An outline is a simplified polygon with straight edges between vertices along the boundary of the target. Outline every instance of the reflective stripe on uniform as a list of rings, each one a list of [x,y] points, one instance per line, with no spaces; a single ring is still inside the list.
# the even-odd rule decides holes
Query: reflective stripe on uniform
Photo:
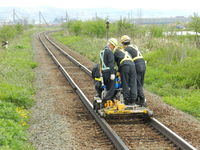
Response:
[[[135,57],[131,60],[135,61],[135,60],[143,58],[142,56],[138,56],[136,57]]]
[[[101,51],[100,56],[100,58],[102,66],[102,70],[107,70],[111,68],[109,67],[107,67],[104,62],[104,51],[105,50]]]
[[[99,78],[95,78],[95,81],[101,81],[103,79]]]
[[[124,57],[120,62],[121,65],[125,60],[128,60],[133,61],[131,57],[127,51],[120,50],[126,55]]]
[[[133,48],[137,51],[137,56],[132,59],[134,61],[138,59],[144,58],[143,57],[141,53],[138,49],[137,46],[133,45],[135,46],[132,45],[128,45]]]

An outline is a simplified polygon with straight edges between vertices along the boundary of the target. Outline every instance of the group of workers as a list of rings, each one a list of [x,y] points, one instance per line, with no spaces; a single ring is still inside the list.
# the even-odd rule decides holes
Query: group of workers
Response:
[[[136,46],[131,45],[131,40],[129,36],[127,35],[123,35],[120,40],[122,46],[119,46],[117,39],[113,38],[110,38],[106,46],[100,53],[100,64],[96,64],[92,71],[92,77],[94,78],[95,82],[95,88],[97,92],[99,97],[101,97],[104,103],[108,100],[113,100],[115,96],[116,90],[115,83],[116,85],[116,76],[119,76],[121,79],[122,95],[123,93],[124,103],[126,105],[130,105],[137,104],[143,107],[145,100],[143,89],[144,79],[146,67],[145,62],[141,53]],[[102,97],[102,92],[106,87],[106,94]],[[116,62],[117,69],[115,68],[115,64]],[[104,87],[102,85],[103,83]]]

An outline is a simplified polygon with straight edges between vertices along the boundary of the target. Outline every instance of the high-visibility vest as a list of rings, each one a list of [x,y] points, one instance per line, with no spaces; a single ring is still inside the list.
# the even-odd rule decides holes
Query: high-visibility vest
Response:
[[[100,67],[102,71],[110,69],[110,67],[107,67],[104,62],[104,51],[106,50],[102,50],[100,53],[100,57],[101,63],[100,61],[101,66],[102,67]]]
[[[137,51],[137,56],[132,59],[134,61],[138,59],[143,58],[142,54],[141,53],[137,47],[138,46],[128,45],[133,48]]]
[[[126,55],[124,57],[120,62],[121,65],[125,60],[128,60],[133,61],[131,57],[127,51],[121,50],[121,52],[122,52]]]

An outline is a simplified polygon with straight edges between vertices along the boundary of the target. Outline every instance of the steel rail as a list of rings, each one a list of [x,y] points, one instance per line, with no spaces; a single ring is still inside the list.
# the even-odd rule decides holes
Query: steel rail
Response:
[[[191,145],[181,137],[174,132],[168,128],[163,124],[156,119],[152,117],[150,120],[150,124],[156,129],[160,132],[166,137],[181,149],[186,150],[196,150],[196,148]]]
[[[117,150],[129,150],[129,149],[126,145],[116,133],[110,126],[106,121],[106,120],[102,118],[93,110],[93,106],[86,96],[84,94],[82,91],[76,84],[70,76],[56,58],[46,45],[42,40],[40,36],[41,32],[39,35],[39,38],[41,42],[47,51],[49,55],[50,55],[54,62],[58,67],[70,84],[75,91],[79,96],[82,102],[94,118],[99,125],[110,140],[113,144]]]
[[[156,119],[152,117],[150,119],[150,124],[157,130],[166,137],[178,147],[181,149],[186,150],[196,150],[196,148],[194,147],[181,137],[167,127]],[[61,48],[55,43],[49,39],[49,38],[46,34],[45,36],[50,43],[51,43],[59,50],[68,58],[74,63],[78,66],[91,77],[91,72],[88,68],[83,65],[78,61],[68,54]],[[91,107],[93,107],[92,105]]]
[[[91,75],[92,73],[88,68],[83,65],[78,61],[72,57],[72,56],[67,53],[54,42],[53,41],[49,39],[49,37],[45,34],[46,39],[51,43],[52,43],[53,47],[54,46],[62,53],[75,64],[82,69],[85,73],[91,77],[93,76]]]

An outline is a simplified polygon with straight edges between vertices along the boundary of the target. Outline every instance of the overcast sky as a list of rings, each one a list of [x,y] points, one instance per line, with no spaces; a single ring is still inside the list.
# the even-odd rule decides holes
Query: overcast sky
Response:
[[[129,9],[139,8],[160,9],[178,9],[197,10],[200,8],[200,1],[198,0],[123,0],[73,0],[0,0],[0,7],[8,7],[6,6],[13,7],[42,7],[46,6],[46,7],[67,8],[112,8]]]

